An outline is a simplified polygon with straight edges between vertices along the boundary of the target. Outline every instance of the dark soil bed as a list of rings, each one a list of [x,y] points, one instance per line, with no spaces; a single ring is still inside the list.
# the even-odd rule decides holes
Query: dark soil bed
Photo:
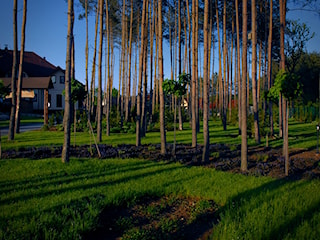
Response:
[[[160,144],[154,145],[145,145],[137,147],[133,145],[122,144],[115,147],[100,144],[99,151],[102,159],[113,158],[139,158],[148,159],[154,161],[166,161],[179,162],[183,164],[194,166],[202,166],[235,173],[241,173],[240,168],[240,146],[230,146],[222,144],[214,144],[210,145],[210,158],[209,162],[202,162],[202,146],[198,145],[195,149],[189,145],[177,145],[173,155],[173,145],[168,144],[167,149],[167,154],[163,156],[160,152]],[[244,174],[259,176],[269,176],[277,178],[284,178],[284,159],[282,156],[282,149],[267,148],[261,147],[252,147],[248,149],[248,172]],[[296,179],[307,178],[320,178],[320,155],[313,151],[302,149],[290,149],[290,170],[289,172],[290,178]],[[62,147],[53,147],[23,148],[16,150],[7,150],[2,152],[2,158],[6,159],[23,158],[39,159],[55,157],[61,157]],[[71,156],[79,158],[100,157],[95,146],[84,145],[82,146],[71,147],[70,152]]]
[[[189,198],[169,196],[165,196],[160,198],[150,197],[145,197],[135,202],[129,206],[111,207],[105,208],[100,215],[98,226],[93,230],[84,234],[83,239],[207,239],[216,217],[217,206],[213,201],[195,198]]]

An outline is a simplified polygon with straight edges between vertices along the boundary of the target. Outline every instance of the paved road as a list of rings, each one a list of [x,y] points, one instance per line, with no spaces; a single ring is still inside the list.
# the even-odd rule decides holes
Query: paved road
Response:
[[[24,124],[20,126],[20,132],[24,132],[29,131],[40,129],[43,125],[43,123],[27,123],[29,124]],[[1,136],[8,135],[8,129],[9,131],[8,127],[9,129],[8,125],[7,127],[0,127],[1,132]]]

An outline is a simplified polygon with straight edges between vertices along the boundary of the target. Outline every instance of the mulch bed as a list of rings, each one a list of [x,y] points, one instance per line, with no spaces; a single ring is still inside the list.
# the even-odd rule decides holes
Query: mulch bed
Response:
[[[235,173],[241,173],[240,166],[240,145],[236,147],[223,144],[210,144],[210,158],[209,162],[202,162],[202,146],[198,145],[195,149],[190,145],[176,144],[175,154],[173,154],[173,144],[167,144],[167,154],[163,156],[160,152],[160,144],[152,145],[144,145],[137,147],[134,145],[123,144],[116,147],[109,145],[99,144],[99,149],[102,159],[114,158],[116,157],[125,159],[128,158],[139,158],[148,159],[154,161],[162,161],[179,162],[186,165],[193,166],[202,166]],[[281,178],[285,177],[284,172],[284,161],[281,148],[250,147],[248,150],[248,170],[247,175],[264,176],[269,176],[277,178]],[[320,155],[314,150],[312,151],[304,149],[290,149],[290,170],[289,172],[290,178],[296,179],[307,178],[320,178]],[[21,148],[17,150],[7,150],[2,152],[2,159],[24,158],[39,159],[57,157],[61,157],[62,147],[41,147]],[[98,152],[94,146],[84,145],[70,148],[70,156],[80,158],[98,157]]]

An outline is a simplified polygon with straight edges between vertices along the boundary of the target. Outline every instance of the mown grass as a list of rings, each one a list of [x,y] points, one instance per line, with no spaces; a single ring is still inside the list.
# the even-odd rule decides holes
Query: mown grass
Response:
[[[66,165],[61,163],[59,159],[30,160],[26,159],[0,160],[0,239],[76,239],[98,227],[99,215],[105,207],[131,205],[145,196],[153,196],[158,197],[166,195],[187,196],[198,197],[215,201],[218,205],[219,222],[214,225],[212,239],[317,239],[320,234],[320,180],[304,180],[296,181],[280,180],[264,177],[255,177],[229,173],[201,167],[189,167],[176,163],[157,163],[145,160],[131,159],[123,160],[71,159],[70,163]]]
[[[2,149],[18,149],[21,147],[44,146],[55,146],[63,144],[63,132],[55,131],[38,131],[33,131],[21,133],[15,136],[15,140],[8,142],[6,136],[2,136]],[[317,145],[317,140],[316,123],[299,123],[294,121],[290,121],[289,128],[289,148],[298,148],[315,149]],[[210,129],[210,144],[221,143],[232,145],[236,145],[241,144],[241,136],[238,136],[238,127],[234,126],[228,126],[226,131],[224,131],[220,121],[210,121],[209,125]],[[135,144],[136,138],[135,134],[129,133],[115,133],[108,137],[104,133],[102,136],[102,144],[109,144],[115,146],[121,144]],[[184,123],[184,131],[176,131],[176,140],[177,144],[191,144],[192,131],[190,128],[189,123]],[[81,145],[94,143],[93,137],[87,132],[77,132],[75,139],[73,132],[71,135],[71,144]],[[141,140],[142,144],[159,144],[161,141],[159,132],[148,132],[145,137]],[[274,147],[282,147],[282,139],[278,138],[269,139],[269,146]],[[167,131],[167,142],[172,144],[174,141],[174,131]],[[198,143],[202,145],[203,141],[202,127],[197,137]],[[253,138],[248,138],[248,145],[252,146],[256,145]],[[262,136],[261,142],[261,146],[265,145],[265,140]]]

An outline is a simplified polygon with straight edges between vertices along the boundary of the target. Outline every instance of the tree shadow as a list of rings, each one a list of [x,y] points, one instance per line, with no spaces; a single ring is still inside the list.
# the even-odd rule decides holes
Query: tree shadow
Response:
[[[283,187],[285,188],[287,184],[294,183],[294,186],[291,186],[289,191],[294,191],[295,189],[302,188],[310,183],[310,181],[300,181],[298,182],[289,178],[284,178],[280,179],[276,179],[272,181],[255,188],[242,192],[234,197],[229,199],[225,205],[221,208],[218,211],[219,218],[213,220],[214,225],[213,232],[221,224],[233,225],[229,222],[235,222],[235,226],[240,221],[246,221],[246,217],[247,211],[256,211],[265,204],[269,205],[270,204],[283,194]],[[254,239],[283,239],[287,234],[295,231],[301,224],[303,220],[310,220],[315,214],[320,212],[320,199],[303,210],[293,213],[295,214],[289,213],[293,217],[289,217],[283,222],[283,218],[276,227],[271,229],[267,229],[267,224],[260,229],[260,233],[262,232],[263,236],[250,236]],[[261,228],[261,219],[260,222],[254,229]],[[258,210],[261,211],[261,217],[267,213],[262,210]],[[260,202],[255,201],[255,198],[262,199]],[[284,215],[285,215],[286,208],[282,210]],[[243,231],[251,231],[250,229],[246,229]]]

